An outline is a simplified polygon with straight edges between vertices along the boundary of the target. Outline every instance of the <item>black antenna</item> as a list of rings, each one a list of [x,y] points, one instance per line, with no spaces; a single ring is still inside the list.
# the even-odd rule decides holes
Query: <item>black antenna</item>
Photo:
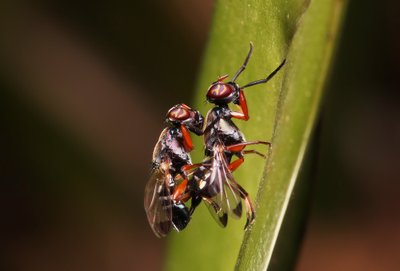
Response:
[[[270,74],[264,79],[257,80],[249,83],[242,87],[240,88],[243,89],[252,86],[268,82],[271,78],[273,78],[278,71],[283,67],[286,61],[286,59],[284,59],[282,63]]]
[[[235,81],[240,74],[244,71],[246,67],[252,53],[253,48],[253,44],[254,43],[250,42],[250,48],[246,58],[243,64],[236,73],[232,79],[232,82],[236,82]]]

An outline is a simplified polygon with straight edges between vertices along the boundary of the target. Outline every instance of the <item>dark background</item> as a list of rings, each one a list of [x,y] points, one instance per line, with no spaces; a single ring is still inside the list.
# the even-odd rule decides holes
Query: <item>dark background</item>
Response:
[[[0,5],[0,119],[2,127],[0,135],[0,226],[1,270],[160,270],[164,243],[154,237],[148,226],[143,209],[143,189],[148,177],[152,149],[163,126],[163,117],[171,105],[190,100],[211,19],[212,1],[197,0],[190,3],[178,0],[162,1],[62,1],[36,1],[34,5],[15,1],[3,1]],[[311,214],[297,270],[396,270],[400,264],[400,218],[399,214],[400,166],[400,138],[399,75],[400,51],[398,4],[389,2],[353,1],[349,7],[322,111],[317,179]]]

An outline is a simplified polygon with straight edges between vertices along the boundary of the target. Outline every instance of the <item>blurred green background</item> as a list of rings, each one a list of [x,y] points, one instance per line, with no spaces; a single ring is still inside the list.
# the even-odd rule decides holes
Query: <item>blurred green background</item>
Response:
[[[0,118],[2,126],[0,136],[0,210],[1,270],[161,270],[165,240],[156,239],[148,226],[143,207],[143,190],[148,177],[152,150],[162,128],[164,115],[171,106],[179,102],[190,102],[212,15],[212,0],[180,1],[42,1],[35,2],[3,1],[0,5]],[[400,200],[398,194],[400,190],[400,119],[399,88],[400,39],[398,33],[400,24],[397,14],[400,4],[389,1],[354,1],[350,3],[321,115],[317,169],[313,201],[297,270],[397,270],[400,263]]]

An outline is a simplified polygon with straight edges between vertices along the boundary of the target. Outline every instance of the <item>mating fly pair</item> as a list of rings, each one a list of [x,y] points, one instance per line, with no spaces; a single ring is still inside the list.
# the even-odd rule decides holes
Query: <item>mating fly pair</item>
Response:
[[[267,141],[246,141],[244,135],[234,123],[231,118],[241,119],[247,121],[249,118],[248,109],[244,93],[244,88],[268,82],[284,65],[285,60],[266,78],[249,83],[241,87],[235,82],[238,77],[245,69],[252,53],[253,46],[250,42],[250,49],[243,64],[229,82],[225,83],[226,75],[221,77],[209,87],[206,97],[207,101],[215,105],[207,114],[204,126],[200,113],[185,106],[192,114],[186,113],[172,114],[174,120],[170,122],[171,112],[176,112],[177,105],[167,113],[167,121],[171,127],[164,129],[155,148],[153,156],[153,168],[150,180],[146,187],[145,196],[145,208],[150,225],[157,236],[165,236],[173,228],[179,231],[186,227],[192,214],[201,201],[204,201],[217,223],[223,227],[227,226],[228,214],[234,218],[240,218],[242,214],[242,198],[245,203],[247,218],[245,229],[254,221],[255,215],[253,206],[247,192],[235,180],[232,172],[238,168],[244,161],[244,155],[252,153],[265,157],[264,155],[254,150],[243,150],[246,146],[259,144],[270,145]],[[201,163],[192,165],[189,154],[192,149],[190,135],[188,130],[204,137],[205,157]],[[164,135],[170,129],[179,130],[183,136],[172,136],[168,139]],[[239,111],[232,111],[229,107],[230,103],[238,105]],[[190,210],[184,205],[191,198],[192,200]],[[174,141],[173,148],[167,146],[166,141]],[[185,159],[171,159],[179,156]],[[185,116],[178,120],[177,115]],[[233,157],[237,158],[232,161]]]

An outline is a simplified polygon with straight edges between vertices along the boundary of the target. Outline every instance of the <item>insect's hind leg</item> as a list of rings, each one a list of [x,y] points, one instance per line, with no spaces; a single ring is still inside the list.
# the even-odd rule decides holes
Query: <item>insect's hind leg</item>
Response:
[[[197,163],[199,164],[186,165],[182,166],[181,169],[181,174],[183,178],[183,181],[176,186],[173,193],[172,194],[172,199],[176,202],[181,202],[179,201],[186,202],[190,197],[190,193],[186,192],[188,184],[188,182],[190,171],[203,165],[202,163]]]
[[[255,216],[255,212],[254,207],[246,190],[235,181],[233,180],[231,180],[232,185],[239,191],[240,197],[244,200],[246,207],[246,214],[247,218],[246,223],[244,228],[245,230],[254,222]]]

